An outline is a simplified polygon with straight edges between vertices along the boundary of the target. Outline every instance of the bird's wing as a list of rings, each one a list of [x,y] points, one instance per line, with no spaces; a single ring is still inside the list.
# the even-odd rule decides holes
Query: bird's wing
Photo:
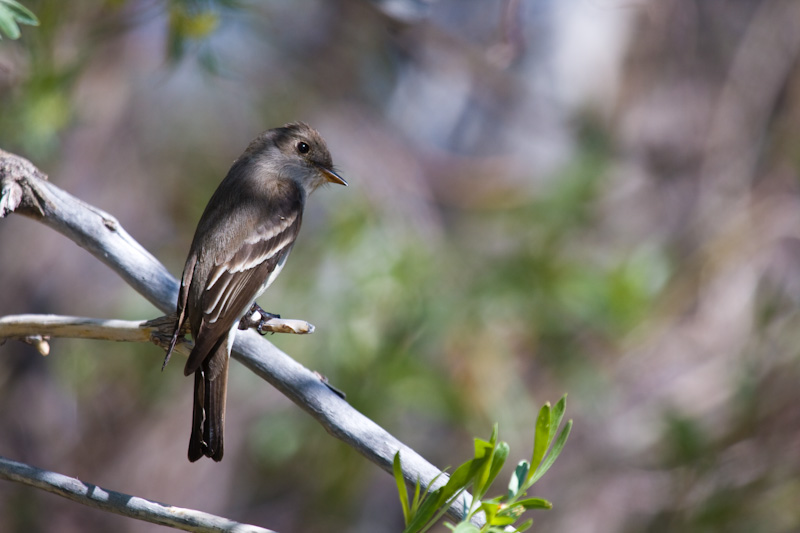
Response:
[[[186,376],[198,369],[206,358],[215,351],[218,343],[239,320],[255,299],[277,276],[290,252],[300,228],[302,217],[302,209],[290,209],[281,214],[273,212],[270,217],[251,234],[245,237],[235,251],[219,254],[213,261],[198,303],[202,313],[202,319],[195,340],[195,346],[186,364],[184,371]],[[221,370],[220,365],[212,360],[209,370],[212,380],[215,373]]]
[[[169,344],[161,370],[166,366],[177,343],[178,338],[182,337],[181,332],[186,319],[186,306],[188,299],[189,290],[197,258],[196,254],[190,254],[185,266],[180,288],[177,304],[176,321],[172,337]]]

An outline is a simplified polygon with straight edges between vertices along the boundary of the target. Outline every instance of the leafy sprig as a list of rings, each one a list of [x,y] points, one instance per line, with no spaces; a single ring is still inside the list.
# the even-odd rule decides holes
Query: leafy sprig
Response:
[[[486,495],[502,468],[510,452],[509,444],[498,440],[498,425],[494,425],[489,441],[475,438],[473,458],[456,468],[445,485],[433,491],[426,489],[423,493],[418,479],[410,499],[403,477],[399,451],[394,456],[393,471],[399,494],[406,527],[403,533],[424,533],[430,529],[465,491],[472,487],[473,499],[462,521],[455,525],[445,524],[455,533],[502,533],[511,531],[520,532],[527,530],[532,524],[532,518],[515,525],[526,510],[552,508],[552,503],[541,498],[528,497],[527,492],[551,467],[562,451],[572,428],[572,420],[568,421],[556,439],[556,434],[565,414],[566,400],[565,394],[553,408],[548,402],[542,407],[536,421],[534,443],[530,461],[524,460],[518,463],[510,479],[506,493],[486,500]],[[471,521],[481,511],[485,517],[485,524],[480,528]],[[435,478],[428,487],[435,483]]]

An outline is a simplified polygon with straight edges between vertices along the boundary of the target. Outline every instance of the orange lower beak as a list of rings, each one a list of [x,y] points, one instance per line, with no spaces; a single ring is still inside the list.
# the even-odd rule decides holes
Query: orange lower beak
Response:
[[[328,182],[335,183],[345,186],[348,186],[348,183],[340,176],[335,172],[331,170],[326,168],[320,167],[320,170]]]

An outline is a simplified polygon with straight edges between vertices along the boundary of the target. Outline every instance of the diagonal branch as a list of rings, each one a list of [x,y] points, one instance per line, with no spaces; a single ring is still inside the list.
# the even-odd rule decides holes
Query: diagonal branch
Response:
[[[163,312],[173,313],[179,285],[165,267],[127,233],[113,216],[74,197],[50,183],[43,174],[24,158],[0,150],[0,218],[12,211],[35,219],[68,237],[118,273],[124,280]],[[432,488],[442,485],[448,480],[438,469],[371,420],[353,408],[320,380],[317,375],[252,331],[243,331],[237,335],[232,355],[252,371],[267,381],[313,417],[331,434],[354,448],[391,475],[393,455],[399,450],[402,458],[403,477],[413,485],[418,479],[425,488],[438,476]],[[447,512],[459,521],[466,513],[471,497],[466,493]]]
[[[25,464],[10,460],[0,456],[0,479],[6,479],[44,490],[88,506],[117,514],[183,530],[201,533],[217,533],[221,531],[240,533],[275,533],[274,531],[252,525],[244,524],[207,513],[168,505],[137,497],[104,489],[58,473],[39,469]]]

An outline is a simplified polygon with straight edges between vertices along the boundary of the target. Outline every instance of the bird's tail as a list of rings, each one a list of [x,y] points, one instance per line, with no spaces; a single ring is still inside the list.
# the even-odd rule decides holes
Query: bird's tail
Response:
[[[222,368],[213,379],[209,379],[210,372],[206,362],[195,373],[194,404],[193,408],[192,427],[188,451],[188,459],[193,462],[205,455],[218,462],[222,459],[224,450],[223,441],[226,395],[229,362],[225,342],[216,348],[226,353],[214,355],[224,359]]]

